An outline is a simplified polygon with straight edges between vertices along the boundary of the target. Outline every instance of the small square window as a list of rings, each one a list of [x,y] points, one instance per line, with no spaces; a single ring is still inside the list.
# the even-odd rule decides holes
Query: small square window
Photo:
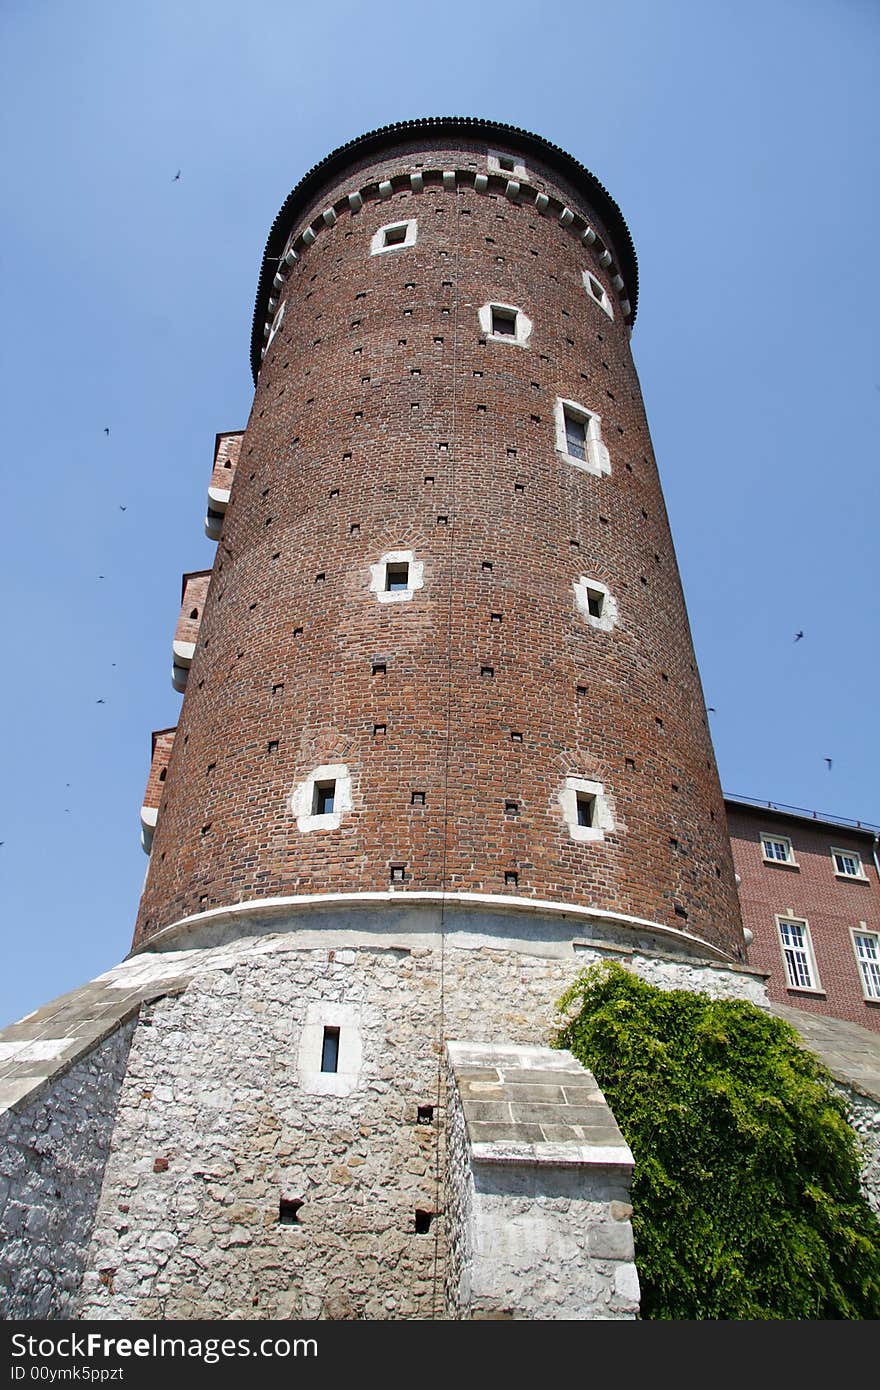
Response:
[[[605,595],[600,591],[591,589],[587,587],[587,595],[588,609],[590,616],[601,619]]]
[[[401,591],[408,589],[409,579],[409,562],[388,563],[386,570],[386,591]]]
[[[795,860],[791,841],[786,837],[762,835],[761,839],[762,851],[765,862],[791,864],[795,864]]]
[[[832,849],[832,855],[836,874],[841,877],[852,878],[864,878],[860,855],[853,851],[844,851],[837,849]]]
[[[314,788],[313,803],[313,815],[328,815],[333,814],[335,806],[336,790],[336,779],[329,781],[316,783]]]
[[[512,156],[506,155],[498,155],[497,158],[499,169],[505,172],[513,173],[516,168],[516,161]]]
[[[589,272],[584,272],[583,279],[585,288],[591,297],[605,312],[608,316],[613,318],[613,307],[610,297],[599,280]]]
[[[399,864],[392,864],[390,867],[390,881],[395,882],[401,882],[405,881],[405,865]]]
[[[425,801],[426,799],[424,791],[412,791],[411,796],[411,805],[425,805]]]
[[[577,822],[579,826],[591,828],[595,826],[596,808],[596,799],[594,795],[578,792],[577,797]]]
[[[406,226],[403,224],[387,228],[384,231],[383,245],[390,246],[402,244],[405,240],[406,236]]]
[[[516,335],[516,315],[513,311],[497,308],[492,308],[492,334],[509,335]]]
[[[339,1027],[324,1027],[322,1045],[321,1072],[328,1073],[336,1073],[338,1069],[340,1031]]]

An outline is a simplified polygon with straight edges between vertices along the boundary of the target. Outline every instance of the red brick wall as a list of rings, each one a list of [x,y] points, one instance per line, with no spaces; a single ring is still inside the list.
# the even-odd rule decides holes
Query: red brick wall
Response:
[[[154,732],[152,736],[152,754],[149,774],[142,804],[146,807],[155,808],[160,807],[165,779],[161,774],[167,770],[176,731],[174,728]]]
[[[202,571],[187,574],[183,577],[181,607],[176,626],[174,637],[174,642],[197,643],[212,571]]]
[[[676,562],[630,345],[619,304],[612,322],[582,287],[585,268],[609,288],[594,253],[553,218],[460,183],[455,191],[437,183],[340,213],[301,256],[287,280],[285,320],[264,361],[241,453],[190,677],[135,937],[137,944],[185,914],[264,896],[387,889],[390,864],[406,864],[407,888],[465,890],[559,900],[652,919],[738,951],[741,927],[721,794]],[[320,763],[346,763],[352,772],[354,808],[336,832],[300,833],[285,803],[292,788]],[[576,469],[556,454],[553,408],[558,395],[599,412],[613,472],[601,479]],[[371,179],[419,166],[486,170],[485,150],[424,145],[348,171],[320,197],[309,215]],[[573,842],[556,799],[572,773],[604,783],[616,826],[599,845]],[[402,547],[424,562],[424,586],[409,603],[382,605],[369,593],[370,563]],[[482,339],[476,310],[492,300],[519,305],[535,325],[528,350]],[[619,603],[619,625],[609,634],[589,627],[575,608],[572,585],[582,574],[605,582]],[[417,217],[417,245],[370,257],[370,239],[378,226]],[[531,161],[534,182],[575,207],[605,236],[600,220],[579,194]]]
[[[227,492],[231,488],[240,453],[243,436],[243,431],[220,433],[217,438],[212,472],[209,488]]]
[[[749,963],[769,972],[768,992],[771,999],[801,1009],[853,1021],[880,1031],[880,1002],[865,1002],[850,930],[859,930],[862,922],[868,932],[880,933],[880,886],[871,853],[871,836],[794,818],[728,805],[728,819],[735,865],[741,880],[740,893],[744,926],[752,930],[754,939],[748,950]],[[775,914],[786,915],[790,908],[795,918],[807,920],[821,992],[812,993],[788,986]],[[796,866],[763,861],[761,832],[790,839]],[[849,880],[836,876],[831,847],[860,854],[865,881]]]

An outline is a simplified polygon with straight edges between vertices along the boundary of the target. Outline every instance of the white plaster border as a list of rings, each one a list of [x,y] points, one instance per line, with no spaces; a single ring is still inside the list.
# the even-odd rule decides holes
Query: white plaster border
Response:
[[[564,788],[558,793],[557,798],[572,840],[585,843],[602,841],[606,831],[614,831],[614,819],[607,801],[603,784],[575,775],[566,777]],[[595,824],[590,827],[578,824],[578,792],[595,798]]]
[[[532,322],[520,307],[515,305],[503,303],[499,301],[491,301],[479,307],[478,314],[480,329],[488,342],[516,345],[524,348],[528,347],[533,328]],[[515,330],[513,334],[501,334],[492,332],[492,318],[494,310],[500,310],[515,315]]]
[[[587,576],[581,575],[579,579],[573,582],[573,587],[576,604],[583,618],[592,628],[609,633],[618,622],[618,608],[616,600],[606,585]],[[591,614],[589,608],[589,598],[591,593],[597,593],[602,596],[601,615],[597,618]]]
[[[370,248],[371,256],[404,249],[413,246],[417,240],[417,219],[403,219],[384,225],[377,230],[371,239]],[[401,227],[405,228],[405,235],[403,240],[385,245],[385,237],[388,232]]]
[[[415,591],[424,587],[424,562],[416,560],[411,550],[397,550],[387,552],[380,557],[379,561],[370,565],[371,579],[368,591],[376,596],[377,601],[385,604],[412,600]],[[387,574],[389,565],[408,564],[407,589],[387,590]]]
[[[309,1003],[301,1034],[298,1055],[298,1069],[301,1088],[309,1094],[344,1096],[355,1090],[359,1082],[363,1058],[360,1008],[351,1004],[322,1001]],[[336,1072],[322,1072],[321,1067],[324,1027],[339,1028],[339,1046]]]
[[[489,149],[487,153],[487,166],[488,172],[503,178],[527,181],[530,176],[527,168],[521,157],[512,153],[495,149]],[[502,168],[501,159],[511,160],[514,164],[512,169]]]
[[[588,270],[583,270],[583,281],[584,287],[590,300],[600,306],[612,321],[614,314],[612,301],[601,281]]]
[[[601,417],[595,412],[575,401],[557,397],[554,406],[554,413],[556,436],[556,450],[574,467],[598,477],[610,475],[611,471],[610,455],[601,435]],[[586,436],[585,445],[586,458],[581,460],[568,452],[565,422],[566,413],[584,423]]]
[[[344,764],[320,765],[305,779],[296,785],[288,797],[287,808],[297,819],[297,828],[303,833],[320,830],[334,830],[339,829],[343,815],[353,810],[352,781],[348,767]],[[316,783],[335,781],[334,811],[326,814],[314,814],[313,809]]]

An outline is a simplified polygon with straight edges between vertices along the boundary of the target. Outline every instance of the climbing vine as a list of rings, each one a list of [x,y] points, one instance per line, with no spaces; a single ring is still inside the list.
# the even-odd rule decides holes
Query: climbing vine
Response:
[[[859,1143],[825,1069],[798,1044],[796,1032],[787,1024],[746,1001],[718,1000],[697,993],[659,990],[615,963],[603,962],[586,969],[558,1003],[564,1020],[555,1040],[593,1072],[634,1155],[633,1226],[644,1317],[655,1319],[863,1319],[880,1317],[880,1225],[859,1188]]]

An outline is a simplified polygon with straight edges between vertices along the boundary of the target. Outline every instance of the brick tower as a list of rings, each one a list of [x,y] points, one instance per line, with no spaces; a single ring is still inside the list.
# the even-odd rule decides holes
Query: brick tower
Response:
[[[220,541],[213,574],[186,575],[175,649],[175,684],[187,692],[169,761],[166,734],[155,746],[168,771],[134,943],[137,949],[270,909],[305,920],[330,905],[353,922],[368,904],[398,915],[419,902],[578,909],[737,953],[741,932],[723,805],[677,568],[629,340],[638,289],[634,248],[619,209],[595,178],[563,151],[519,130],[467,119],[404,123],[355,140],[315,167],[292,192],[272,227],[261,270],[251,352],[257,391],[246,431],[219,436],[206,528]]]
[[[546,139],[495,122],[449,118],[400,123],[362,136],[326,157],[291,192],[270,232],[259,278],[251,352],[256,391],[247,429],[217,435],[205,529],[219,543],[212,571],[186,574],[173,650],[173,684],[185,693],[178,727],[157,732],[141,821],[150,861],[130,958],[91,987],[103,1030],[81,1088],[111,1087],[91,1233],[55,1304],[88,1317],[409,1318],[446,1316],[633,1317],[639,1308],[627,1198],[631,1158],[591,1077],[566,1054],[549,1052],[557,999],[586,963],[618,957],[660,984],[758,998],[762,986],[747,966],[724,809],[676,562],[630,344],[637,294],[636,255],[619,207],[591,173]]]

